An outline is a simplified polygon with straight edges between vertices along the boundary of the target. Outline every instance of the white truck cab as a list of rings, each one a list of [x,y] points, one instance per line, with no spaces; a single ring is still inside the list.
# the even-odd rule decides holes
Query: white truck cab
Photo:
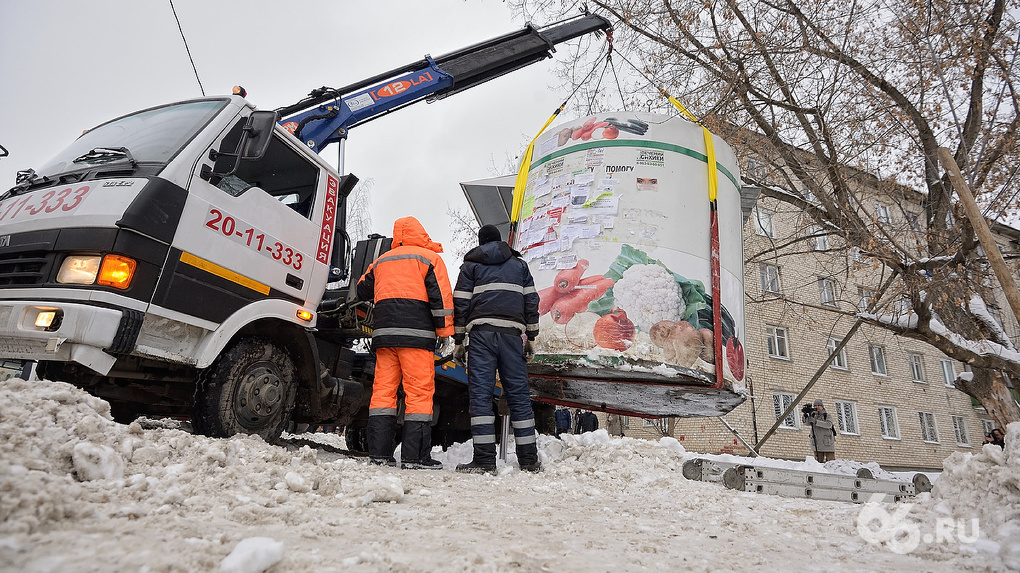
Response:
[[[210,410],[195,423],[208,433],[225,435],[251,430],[272,438],[288,420],[299,388],[315,399],[321,386],[312,332],[333,261],[339,202],[357,179],[339,174],[277,124],[274,112],[258,112],[240,96],[183,101],[130,114],[93,128],[37,172],[26,173],[0,200],[0,357],[39,361],[39,375],[93,387],[117,408],[143,403],[172,405],[195,393],[198,408]],[[314,403],[303,406],[314,419],[337,409]],[[223,396],[223,368],[242,378]],[[194,390],[195,377],[215,371],[216,375]],[[224,407],[242,415],[216,416]]]

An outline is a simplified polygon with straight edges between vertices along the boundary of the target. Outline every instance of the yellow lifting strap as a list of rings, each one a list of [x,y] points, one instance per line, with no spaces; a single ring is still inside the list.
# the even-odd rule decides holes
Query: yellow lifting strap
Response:
[[[554,120],[565,107],[566,102],[553,113],[529,144],[526,149],[518,171],[514,186],[511,219],[511,223],[515,223],[519,221],[521,211],[524,199],[524,195],[533,154],[535,142]]]
[[[665,96],[682,114],[690,120],[701,125],[706,146],[706,150],[708,169],[709,197],[711,203],[716,202],[718,189],[718,168],[715,154],[712,134],[692,113],[675,98],[666,92],[661,90],[661,94]]]

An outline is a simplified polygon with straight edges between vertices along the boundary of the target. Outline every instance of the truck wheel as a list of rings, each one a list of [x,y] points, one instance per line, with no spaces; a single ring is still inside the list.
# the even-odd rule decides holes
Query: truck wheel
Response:
[[[296,387],[293,361],[286,352],[274,343],[261,338],[246,338],[238,341],[198,375],[198,388],[192,422],[196,432],[211,437],[227,437],[240,433],[258,435],[268,442],[276,441],[288,422],[295,403]]]

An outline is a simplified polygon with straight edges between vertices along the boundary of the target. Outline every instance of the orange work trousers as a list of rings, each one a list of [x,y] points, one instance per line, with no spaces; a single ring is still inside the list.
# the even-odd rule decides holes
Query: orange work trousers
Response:
[[[405,416],[409,414],[421,414],[431,416],[433,412],[433,398],[435,390],[435,375],[434,352],[422,349],[395,347],[386,347],[376,349],[376,362],[373,389],[370,405],[371,410],[393,408],[395,413],[397,406],[397,390],[402,381],[405,394]]]

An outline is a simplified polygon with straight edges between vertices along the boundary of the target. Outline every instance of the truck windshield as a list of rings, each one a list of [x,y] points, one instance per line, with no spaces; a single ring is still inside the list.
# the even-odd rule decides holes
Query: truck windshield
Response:
[[[85,133],[67,148],[37,171],[37,175],[51,177],[97,165],[110,163],[117,159],[106,154],[94,153],[95,149],[126,148],[135,162],[167,164],[181,148],[221,110],[227,105],[228,99],[179,103],[139,112],[110,121]]]

